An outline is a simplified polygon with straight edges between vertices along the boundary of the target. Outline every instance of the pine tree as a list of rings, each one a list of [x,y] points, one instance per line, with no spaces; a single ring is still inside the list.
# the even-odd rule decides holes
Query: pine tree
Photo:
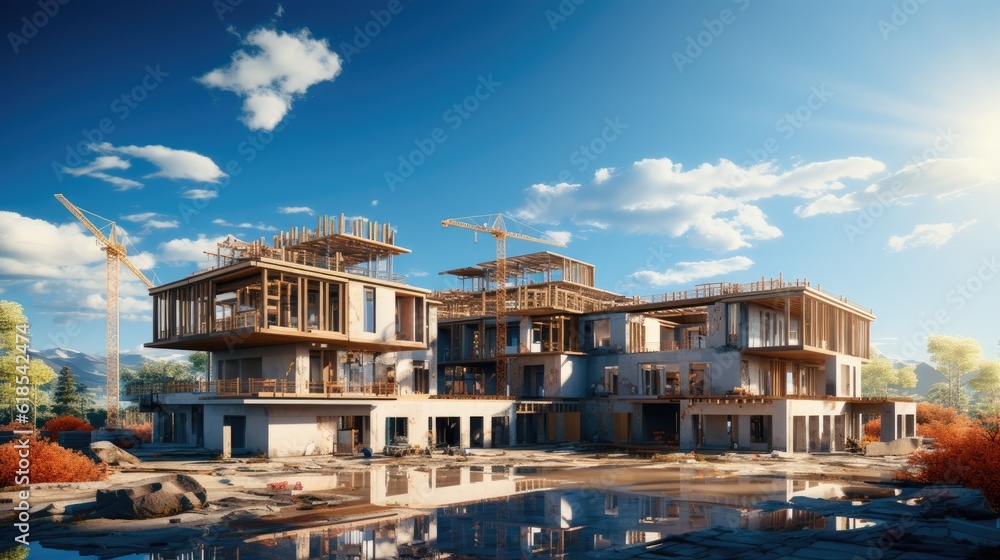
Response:
[[[79,392],[77,379],[70,366],[66,365],[60,370],[54,395],[55,403],[53,410],[57,416],[79,415],[80,411],[81,396]]]

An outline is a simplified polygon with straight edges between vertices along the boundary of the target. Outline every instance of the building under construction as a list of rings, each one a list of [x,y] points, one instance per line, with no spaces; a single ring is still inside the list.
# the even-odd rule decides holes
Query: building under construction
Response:
[[[716,283],[649,297],[628,297],[599,289],[594,265],[549,251],[505,258],[498,245],[498,260],[446,271],[456,287],[435,293],[410,285],[394,272],[393,260],[410,252],[397,245],[391,226],[340,217],[319,219],[315,229],[302,228],[250,243],[229,239],[218,246],[216,265],[150,291],[155,303],[151,347],[212,351],[213,375],[194,384],[130,385],[125,394],[157,414],[156,438],[214,449],[282,455],[352,453],[362,445],[378,450],[405,441],[407,446],[499,447],[523,444],[590,442],[671,448],[815,451],[843,450],[869,417],[882,417],[883,440],[915,435],[915,405],[910,401],[860,397],[860,367],[867,359],[872,311],[802,280],[764,279],[747,283]]]

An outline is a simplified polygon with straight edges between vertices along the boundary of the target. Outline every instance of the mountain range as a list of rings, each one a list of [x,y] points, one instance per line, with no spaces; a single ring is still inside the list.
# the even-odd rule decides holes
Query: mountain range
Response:
[[[72,369],[78,380],[95,393],[99,399],[103,399],[106,389],[107,364],[105,356],[93,355],[66,348],[49,348],[37,350],[33,349],[29,351],[32,360],[40,360],[48,365],[58,374],[62,367],[67,365]],[[137,354],[124,352],[119,355],[120,368],[135,368],[151,358]]]

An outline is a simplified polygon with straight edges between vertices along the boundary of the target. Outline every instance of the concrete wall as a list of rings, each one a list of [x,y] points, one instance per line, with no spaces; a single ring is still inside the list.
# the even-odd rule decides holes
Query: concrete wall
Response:
[[[339,417],[344,416],[365,416],[370,414],[371,407],[367,405],[312,405],[275,404],[266,406],[269,418],[267,455],[271,457],[294,456],[328,454],[332,453]]]
[[[718,404],[701,401],[681,400],[680,448],[685,449],[698,449],[696,438],[694,419],[696,415],[702,417],[705,428],[705,439],[704,448],[731,448],[731,437],[725,431],[725,421],[727,416],[731,416],[738,446],[742,450],[751,450],[750,416],[771,416],[771,449],[784,451],[787,446],[789,427],[786,421],[786,409],[788,401],[778,400],[761,403],[738,403],[734,400],[727,404]]]
[[[246,453],[267,453],[269,448],[268,435],[268,416],[266,407],[262,405],[233,405],[206,405],[204,410],[205,414],[205,442],[204,447],[209,450],[219,450],[223,449],[222,435],[225,416],[244,416],[246,420]]]
[[[860,377],[861,368],[863,363],[861,358],[843,355],[833,355],[826,358],[825,376],[826,380],[825,394],[848,397],[856,397],[861,396]],[[843,391],[843,382],[844,373],[842,370],[844,365],[849,367],[850,392]]]
[[[656,319],[645,317],[644,320],[644,330],[645,336],[644,347],[651,350],[659,350],[661,342],[660,329],[660,323]]]
[[[637,418],[641,412],[641,405],[632,404],[623,399],[605,398],[596,398],[580,402],[581,418],[581,439],[587,443],[592,441],[610,443],[614,440],[614,414],[632,413],[633,422],[632,437],[634,441],[638,441],[641,436],[641,426]]]
[[[708,324],[706,346],[716,348],[721,347],[727,344],[727,331],[725,309],[726,311],[726,304],[717,304],[709,305],[707,309],[707,318]]]
[[[522,354],[509,362],[508,381],[511,388],[511,395],[521,395],[524,367],[541,366],[544,372],[543,394],[531,398],[581,398],[590,395],[586,367],[587,358],[582,356],[554,355],[550,354],[541,355]]]
[[[882,428],[881,431],[881,441],[885,442],[889,442],[899,438],[908,437],[915,437],[915,425],[916,403],[910,402],[887,402],[882,404],[881,417]]]
[[[352,340],[381,342],[395,341],[395,317],[396,291],[389,287],[373,285],[367,285],[361,282],[351,281],[348,286],[348,307],[347,311],[348,333]],[[365,332],[364,312],[365,308],[365,288],[375,288],[375,333]]]
[[[458,417],[460,425],[460,447],[470,447],[472,443],[471,424],[471,417],[483,417],[483,447],[492,446],[492,417],[507,417],[511,432],[515,426],[513,401],[447,399],[439,400],[417,397],[410,397],[392,401],[374,402],[371,412],[371,439],[372,449],[379,453],[386,444],[385,424],[386,418],[397,417],[404,417],[408,419],[408,437],[410,444],[418,444],[425,448],[428,428],[428,420],[441,417]],[[432,430],[436,424],[431,421]]]
[[[639,364],[652,363],[678,364],[680,370],[681,388],[682,394],[688,390],[687,382],[691,362],[706,362],[711,363],[705,385],[705,394],[724,394],[740,384],[740,352],[736,350],[727,350],[712,348],[705,349],[613,354],[587,357],[587,391],[595,385],[603,384],[605,367],[618,365],[619,371],[619,396],[630,397],[642,394],[642,384]]]
[[[818,452],[841,451],[845,448],[851,404],[844,402],[819,400],[815,401],[807,400],[787,400],[787,414],[789,418],[789,441],[792,445],[787,451],[801,451]],[[837,417],[843,417],[843,433],[836,433],[838,422]],[[796,420],[805,431],[799,434],[794,433]],[[803,442],[804,435],[805,449],[796,449],[795,441]]]
[[[218,375],[221,370],[218,365],[219,361],[232,360],[241,360],[247,358],[261,358],[262,369],[261,378],[302,382],[308,382],[309,366],[309,348],[308,343],[287,344],[238,349],[234,349],[224,352],[213,352],[213,375]],[[289,368],[294,361],[294,367]],[[246,378],[241,374],[241,380]]]

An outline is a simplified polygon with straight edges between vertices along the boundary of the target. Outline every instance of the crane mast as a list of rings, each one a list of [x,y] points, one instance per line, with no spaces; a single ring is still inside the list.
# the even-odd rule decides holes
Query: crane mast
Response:
[[[96,237],[106,255],[106,269],[107,371],[107,426],[115,427],[119,425],[119,280],[120,263],[130,269],[149,289],[155,286],[128,258],[125,244],[120,241],[121,237],[115,222],[109,220],[108,236],[87,217],[83,211],[72,203],[61,194],[56,194],[55,198],[66,207],[77,220]]]
[[[566,245],[543,237],[510,231],[507,226],[508,221],[528,229],[532,228],[500,213],[482,216],[446,219],[441,222],[442,227],[453,226],[491,234],[496,240],[495,305],[496,330],[495,343],[497,394],[506,394],[507,376],[506,344],[507,338],[507,320],[508,312],[507,287],[506,244],[508,238],[561,247]]]

